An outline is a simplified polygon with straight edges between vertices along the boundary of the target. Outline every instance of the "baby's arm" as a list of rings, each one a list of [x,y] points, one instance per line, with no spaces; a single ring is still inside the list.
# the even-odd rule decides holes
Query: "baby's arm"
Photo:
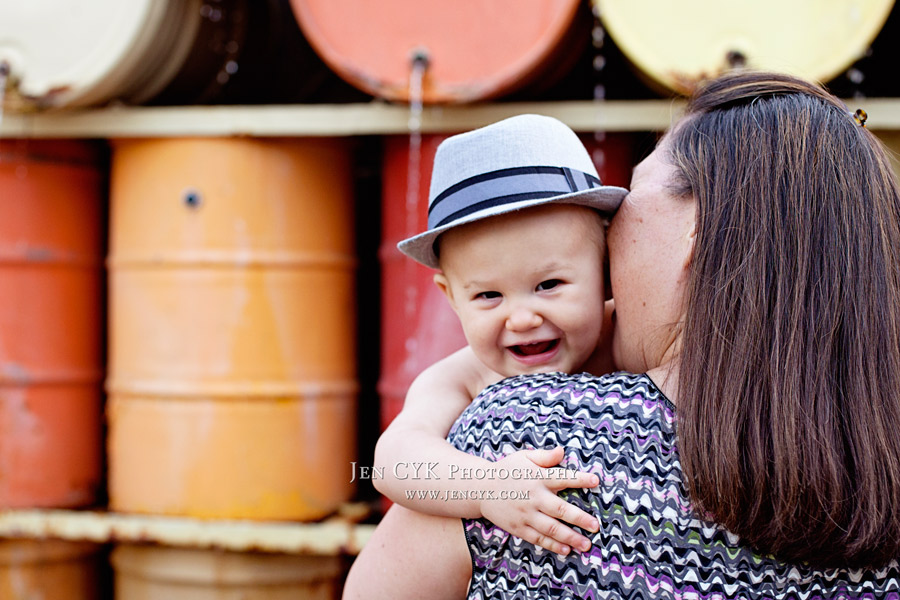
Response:
[[[375,467],[380,476],[372,482],[379,491],[400,505],[433,515],[468,518],[485,517],[512,534],[560,554],[567,554],[571,547],[586,550],[590,545],[588,540],[559,521],[565,521],[594,532],[600,526],[595,518],[558,497],[554,491],[572,487],[593,487],[599,483],[595,474],[578,473],[571,477],[547,477],[547,469],[559,464],[563,457],[562,449],[518,451],[495,463],[457,450],[445,438],[454,421],[483,387],[500,379],[500,375],[486,368],[467,347],[429,367],[411,385],[402,411],[378,440],[375,453]],[[463,473],[491,473],[503,468],[509,473],[544,470],[545,477],[541,479],[528,477],[500,479],[488,477],[463,477]],[[519,499],[499,500],[500,492]]]
[[[491,371],[478,360],[470,348],[466,347],[428,367],[413,382],[408,390],[403,409],[380,437],[375,448],[375,468],[380,476],[372,482],[379,491],[393,501],[409,508],[435,515],[477,518],[481,516],[476,501],[447,503],[442,498],[436,499],[425,493],[423,498],[407,498],[407,490],[446,490],[445,484],[460,483],[456,469],[483,467],[490,462],[457,450],[444,439],[452,425],[482,387],[501,379],[500,375]],[[417,476],[413,473],[414,465],[424,464]]]

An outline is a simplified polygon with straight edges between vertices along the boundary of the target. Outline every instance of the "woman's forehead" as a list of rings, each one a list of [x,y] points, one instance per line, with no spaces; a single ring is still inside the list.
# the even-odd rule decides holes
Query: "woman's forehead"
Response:
[[[665,151],[665,147],[664,147],[661,139],[657,144],[653,151],[651,152],[638,163],[632,170],[632,186],[636,179],[639,179],[645,176],[647,172],[651,170],[662,161],[659,160],[661,156]]]
[[[671,136],[678,124],[677,124],[661,135],[656,142],[652,151],[645,156],[633,169],[633,173],[641,169],[646,169],[646,164],[654,159],[659,159],[659,157],[668,151]]]

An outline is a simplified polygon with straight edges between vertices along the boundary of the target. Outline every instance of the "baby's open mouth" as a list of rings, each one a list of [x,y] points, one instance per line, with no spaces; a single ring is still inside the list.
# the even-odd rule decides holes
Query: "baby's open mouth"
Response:
[[[559,344],[559,339],[552,339],[554,340],[543,341],[527,344],[510,346],[509,349],[515,354],[522,356],[530,356],[542,354],[553,350]]]

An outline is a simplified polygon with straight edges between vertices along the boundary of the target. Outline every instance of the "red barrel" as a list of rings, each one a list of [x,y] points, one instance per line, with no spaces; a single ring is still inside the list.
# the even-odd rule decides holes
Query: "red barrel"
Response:
[[[516,3],[485,1],[453,2],[424,2],[417,0],[381,0],[377,2],[360,2],[348,0],[290,0],[300,25],[312,45],[332,69],[350,83],[371,94],[393,100],[415,100],[416,93],[411,90],[410,81],[414,56],[427,62],[420,98],[427,103],[471,101],[499,96],[521,88],[539,78],[561,75],[560,71],[571,66],[570,57],[578,54],[589,38],[586,31],[578,33],[590,20],[590,14],[579,12],[580,0],[527,0]]]
[[[591,155],[603,184],[629,188],[632,169],[639,158],[638,138],[641,134],[626,132],[599,132],[594,134],[578,134],[581,140]]]
[[[419,156],[410,147],[410,137],[393,136],[385,138],[383,163],[382,228],[382,245],[379,252],[382,268],[381,292],[382,296],[382,371],[378,386],[381,403],[381,426],[383,430],[401,410],[409,384],[423,369],[466,344],[459,321],[444,296],[433,282],[434,271],[404,256],[396,247],[398,242],[425,230],[427,226],[428,191],[434,155],[438,145],[447,136],[423,135]],[[419,166],[412,182],[417,192],[408,198],[407,189],[409,183],[411,160],[414,169],[418,160]]]
[[[93,504],[101,479],[102,280],[102,177],[97,146],[81,142],[9,141],[0,143],[0,275],[0,503],[0,507],[75,507]]]
[[[381,403],[381,425],[383,430],[401,410],[407,389],[412,381],[423,369],[466,344],[459,322],[444,296],[433,283],[434,271],[417,263],[401,254],[395,244],[427,229],[427,209],[431,170],[436,149],[445,136],[423,135],[418,155],[409,137],[394,136],[384,139],[382,245],[379,252],[382,268],[382,369],[378,387]],[[580,136],[593,157],[602,181],[611,185],[627,186],[635,156],[634,135],[627,132]],[[410,182],[418,192],[410,196],[406,193]],[[410,171],[418,163],[419,167],[411,178]]]

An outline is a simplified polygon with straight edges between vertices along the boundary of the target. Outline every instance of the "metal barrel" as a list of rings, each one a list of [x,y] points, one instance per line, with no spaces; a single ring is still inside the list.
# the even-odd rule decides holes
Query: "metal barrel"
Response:
[[[616,44],[654,88],[661,92],[689,94],[698,82],[734,68],[748,68],[788,72],[811,80],[828,82],[865,55],[869,46],[884,25],[895,0],[798,0],[791,2],[760,0],[753,2],[723,3],[713,0],[686,0],[676,3],[665,0],[592,0],[604,26]],[[779,23],[791,23],[790,27],[773,27],[773,16]]]
[[[382,312],[381,373],[377,386],[381,403],[381,430],[385,428],[401,410],[407,390],[412,381],[422,370],[466,344],[459,321],[444,296],[433,283],[434,271],[404,256],[396,247],[398,242],[427,229],[428,190],[434,155],[438,145],[446,136],[422,135],[419,158],[410,162],[410,138],[406,136],[385,137],[382,170],[382,243],[378,253],[381,266],[381,308]],[[413,177],[414,193],[410,197],[407,187],[410,182],[410,168],[415,168],[418,162],[418,177]]]
[[[230,600],[236,598],[251,600],[284,600],[300,598],[311,600],[333,600],[339,596],[340,579],[344,572],[341,557],[223,552],[212,550],[124,545],[119,545],[112,552],[111,559],[115,572],[115,594],[117,598],[149,600]]]
[[[101,386],[102,372],[102,223],[103,185],[100,148],[80,141],[0,141],[0,277],[0,507],[80,507],[95,503],[102,480]]]
[[[112,156],[110,246],[108,408],[109,491],[111,508],[119,511],[224,518],[312,520],[328,515],[351,496],[350,465],[356,454],[356,422],[354,249],[350,155],[342,140],[156,139],[116,142]]]
[[[415,101],[410,89],[410,75],[415,56],[428,62],[420,100],[426,103],[464,102],[502,96],[534,82],[534,78],[553,76],[556,67],[571,66],[568,54],[578,54],[590,37],[573,35],[580,28],[572,26],[578,18],[590,19],[590,15],[579,10],[579,0],[528,0],[514,4],[484,1],[464,2],[423,2],[416,0],[386,0],[364,3],[347,0],[290,0],[305,36],[327,64],[341,77],[370,94],[392,100]]]
[[[77,7],[64,0],[44,0],[24,7],[6,3],[0,5],[0,61],[8,63],[14,84],[13,107],[60,108],[100,105],[115,101],[133,104],[239,103],[304,102],[324,90],[347,97],[348,93],[333,84],[340,81],[308,45],[294,17],[288,0],[96,0]]]
[[[101,596],[100,565],[100,546],[90,543],[53,540],[5,539],[0,541],[0,597],[11,600],[52,598],[56,600],[94,600]]]

